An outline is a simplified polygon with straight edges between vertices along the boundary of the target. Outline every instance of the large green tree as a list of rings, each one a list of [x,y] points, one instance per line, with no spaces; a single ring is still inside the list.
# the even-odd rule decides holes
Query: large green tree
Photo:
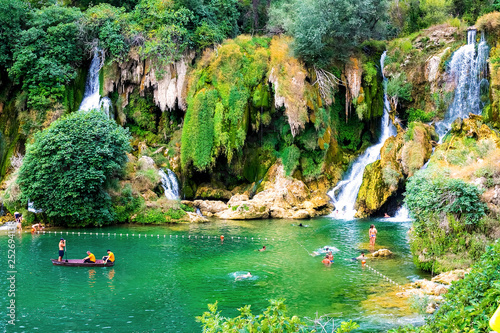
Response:
[[[130,149],[128,130],[117,125],[114,121],[107,119],[103,113],[97,111],[87,112],[77,112],[56,121],[48,129],[35,134],[33,143],[27,146],[27,152],[20,170],[18,180],[22,193],[22,200],[32,200],[38,209],[42,209],[47,216],[53,220],[55,224],[73,226],[100,225],[112,222],[114,218],[110,197],[106,190],[111,178],[118,175],[127,160],[126,152]]]

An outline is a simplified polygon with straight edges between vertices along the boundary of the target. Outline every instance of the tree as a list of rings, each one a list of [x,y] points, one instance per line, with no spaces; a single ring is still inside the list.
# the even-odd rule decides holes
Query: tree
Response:
[[[35,134],[33,143],[27,146],[27,152],[17,180],[22,192],[21,200],[25,201],[29,200],[33,201],[38,209],[42,209],[47,216],[53,220],[55,224],[73,226],[100,225],[112,222],[114,218],[110,197],[106,190],[110,178],[117,176],[127,160],[126,152],[130,149],[129,141],[130,136],[127,130],[117,125],[114,121],[107,119],[104,113],[96,111],[86,112],[76,112],[51,124],[49,128]]]
[[[402,72],[395,75],[387,81],[387,95],[389,98],[392,110],[392,111],[396,111],[400,100],[412,101],[411,95],[412,89],[412,83],[407,82],[406,73]]]
[[[288,32],[295,38],[295,53],[309,63],[320,64],[328,62],[330,58],[343,59],[348,57],[350,51],[364,41],[371,38],[379,38],[384,35],[382,22],[386,19],[387,7],[387,0],[360,0],[356,1],[346,0],[296,0],[293,6],[293,11],[288,14],[295,18],[292,23],[290,20],[273,18],[272,15],[284,13],[282,11],[270,10],[270,22],[284,22],[283,28],[288,28]],[[286,4],[279,4],[285,7]]]
[[[6,68],[11,65],[13,48],[18,39],[21,32],[24,28],[29,15],[29,10],[27,5],[25,2],[18,0],[0,0],[0,67]]]

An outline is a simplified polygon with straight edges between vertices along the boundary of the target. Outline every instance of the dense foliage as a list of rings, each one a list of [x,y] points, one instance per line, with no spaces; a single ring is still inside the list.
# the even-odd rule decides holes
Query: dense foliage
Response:
[[[285,31],[291,34],[295,40],[295,53],[310,63],[327,63],[331,58],[344,59],[352,49],[365,40],[372,38],[382,38],[385,34],[385,16],[387,12],[387,1],[373,0],[354,1],[344,0],[308,0],[304,1],[279,2],[271,9],[269,30],[274,31]]]
[[[208,305],[209,311],[196,319],[202,324],[203,332],[208,333],[251,332],[266,332],[270,333],[291,332],[317,332],[314,328],[308,327],[296,316],[291,317],[287,316],[287,310],[283,300],[270,300],[270,305],[263,313],[256,316],[251,313],[250,304],[238,309],[241,314],[234,318],[228,318],[221,316],[217,309],[217,303]],[[334,331],[337,333],[348,333],[360,326],[350,320],[349,322],[342,322],[340,326]]]
[[[93,111],[88,113],[78,112],[72,114],[53,123],[48,129],[35,134],[33,143],[28,145],[26,155],[17,180],[22,192],[22,201],[30,200],[57,224],[72,226],[99,225],[110,223],[114,220],[114,212],[111,206],[110,195],[105,191],[111,177],[117,176],[127,160],[126,153],[129,149],[129,135],[127,131],[109,119],[101,112]]]
[[[489,247],[478,262],[473,266],[471,272],[465,275],[464,279],[453,283],[448,292],[444,296],[444,301],[432,318],[430,318],[427,324],[421,327],[407,327],[389,331],[393,333],[417,332],[419,333],[442,332],[490,332],[489,320],[500,303],[500,243],[496,242],[493,246]]]

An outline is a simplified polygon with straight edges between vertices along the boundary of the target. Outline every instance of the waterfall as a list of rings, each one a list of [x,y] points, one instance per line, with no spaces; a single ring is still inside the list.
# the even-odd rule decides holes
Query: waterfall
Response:
[[[176,200],[180,199],[179,187],[176,175],[173,171],[167,168],[167,170],[166,168],[167,174],[163,169],[159,169],[159,173],[161,177],[161,183],[165,193],[165,196],[170,200]]]
[[[33,202],[29,200],[28,201],[28,211],[31,212],[32,212],[36,214],[43,212],[44,211],[40,209],[36,209],[36,208]]]
[[[330,216],[341,219],[353,219],[356,212],[354,208],[358,193],[362,183],[364,170],[367,165],[376,161],[380,156],[380,150],[386,140],[391,136],[397,134],[396,130],[389,117],[390,106],[388,100],[386,92],[386,79],[383,73],[384,64],[386,52],[381,55],[380,63],[384,84],[384,110],[381,122],[381,134],[378,143],[370,147],[360,156],[354,161],[349,171],[342,181],[339,182],[335,188],[327,193],[332,199],[335,206],[335,212]]]
[[[397,211],[394,217],[390,219],[392,220],[390,221],[410,221],[411,219],[409,214],[409,210],[407,209],[406,205],[402,205]]]
[[[93,56],[87,77],[83,99],[79,108],[80,111],[89,111],[94,109],[101,110],[107,114],[108,118],[112,118],[112,105],[111,101],[108,97],[104,97],[101,99],[99,92],[99,72],[102,67],[104,63],[105,55],[103,51],[96,48]]]
[[[489,54],[489,48],[485,39],[484,32],[481,32],[481,38],[476,50],[476,30],[472,29],[468,31],[467,40],[467,44],[458,49],[453,55],[448,68],[449,73],[455,82],[456,86],[454,95],[454,99],[447,112],[444,119],[436,124],[436,131],[441,140],[450,129],[453,122],[456,118],[466,118],[471,113],[476,114],[480,114],[486,102],[488,95],[489,84],[486,78],[487,74],[487,61]]]

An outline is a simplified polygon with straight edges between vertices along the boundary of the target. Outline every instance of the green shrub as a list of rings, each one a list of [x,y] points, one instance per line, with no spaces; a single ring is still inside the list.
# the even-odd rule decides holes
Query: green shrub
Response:
[[[72,226],[99,225],[110,223],[115,219],[109,195],[106,191],[110,179],[118,174],[127,161],[126,153],[130,148],[128,131],[117,125],[114,121],[107,119],[106,115],[97,111],[90,112],[77,112],[56,121],[47,129],[34,135],[34,143],[27,145],[27,152],[19,172],[18,182],[22,192],[21,200],[25,202],[29,199],[33,201],[38,209],[42,209],[47,216],[53,219],[56,224]]]
[[[281,157],[285,172],[288,175],[292,175],[298,165],[299,165],[300,151],[298,147],[294,145],[285,148],[281,154]]]
[[[167,222],[166,215],[160,208],[154,208],[152,209],[146,209],[146,210],[139,213],[137,215],[134,220],[134,222],[142,224],[158,224],[165,223]]]
[[[410,123],[415,121],[419,121],[423,123],[426,123],[432,121],[432,119],[436,116],[435,111],[431,111],[427,112],[421,109],[409,108],[407,112],[408,116],[408,122]]]

